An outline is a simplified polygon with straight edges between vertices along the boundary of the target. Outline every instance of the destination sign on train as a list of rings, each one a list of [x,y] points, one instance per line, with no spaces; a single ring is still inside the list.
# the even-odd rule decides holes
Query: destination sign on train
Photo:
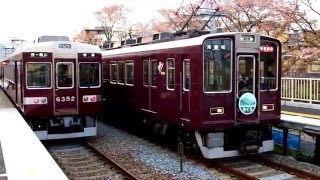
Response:
[[[241,42],[244,42],[251,43],[255,42],[255,36],[253,35],[241,35],[240,38]]]
[[[71,49],[71,44],[59,44],[59,48],[66,49]]]
[[[261,52],[273,52],[274,50],[275,49],[271,46],[261,46],[260,49]]]

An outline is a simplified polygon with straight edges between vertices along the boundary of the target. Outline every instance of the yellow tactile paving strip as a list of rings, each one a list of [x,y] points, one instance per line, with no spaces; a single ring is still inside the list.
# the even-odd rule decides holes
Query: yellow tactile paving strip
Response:
[[[282,114],[290,115],[297,116],[305,117],[309,118],[318,119],[320,120],[320,115],[316,115],[308,114],[293,112],[285,111],[281,111]]]

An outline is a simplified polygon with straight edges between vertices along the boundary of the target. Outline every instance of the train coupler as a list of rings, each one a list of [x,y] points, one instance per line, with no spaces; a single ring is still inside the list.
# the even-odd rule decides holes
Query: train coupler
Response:
[[[254,154],[258,153],[260,146],[256,143],[242,143],[240,144],[240,148],[239,150],[241,154]]]

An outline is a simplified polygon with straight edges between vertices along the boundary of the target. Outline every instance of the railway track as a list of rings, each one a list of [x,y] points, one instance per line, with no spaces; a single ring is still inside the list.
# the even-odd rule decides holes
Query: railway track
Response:
[[[315,174],[304,171],[282,164],[263,158],[259,156],[252,156],[254,157],[242,158],[236,158],[231,160],[217,161],[212,162],[207,160],[206,165],[228,174],[238,179],[242,180],[252,180],[261,179],[265,180],[278,179],[320,179],[320,175]]]
[[[64,172],[68,178],[73,180],[96,179],[122,179],[135,180],[139,178],[132,174],[127,170],[122,165],[118,164],[102,153],[89,143],[80,143],[66,146],[62,145],[49,146],[48,150]]]

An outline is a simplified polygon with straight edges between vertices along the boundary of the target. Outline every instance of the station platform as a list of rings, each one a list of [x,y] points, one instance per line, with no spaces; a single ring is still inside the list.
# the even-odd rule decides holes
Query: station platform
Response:
[[[313,104],[294,102],[286,101],[282,101],[281,110],[281,112],[282,126],[295,129],[303,130],[307,132],[310,131],[314,134],[320,134],[320,104]]]
[[[286,101],[282,101],[281,109],[281,113],[287,115],[298,116],[310,118],[315,119],[319,119],[320,121],[320,104],[315,104],[303,103]]]
[[[30,179],[34,180],[41,179],[67,180],[66,176],[30,128],[16,108],[12,105],[5,93],[0,88],[0,179],[3,180],[9,179],[10,180],[22,180]]]
[[[315,135],[320,135],[320,105],[304,103],[290,102],[282,102],[281,111],[281,126],[286,128],[299,130]]]
[[[281,122],[279,127],[284,128],[288,128],[292,133],[288,135],[288,144],[290,148],[294,147],[302,152],[307,154],[314,155],[315,150],[316,146],[316,137],[318,138],[320,135],[320,104],[313,104],[297,102],[286,101],[282,101],[281,112]],[[283,134],[281,133],[280,141],[282,142],[282,138]],[[298,132],[296,130],[300,130],[300,134],[295,134]],[[277,135],[273,137],[276,139]]]

